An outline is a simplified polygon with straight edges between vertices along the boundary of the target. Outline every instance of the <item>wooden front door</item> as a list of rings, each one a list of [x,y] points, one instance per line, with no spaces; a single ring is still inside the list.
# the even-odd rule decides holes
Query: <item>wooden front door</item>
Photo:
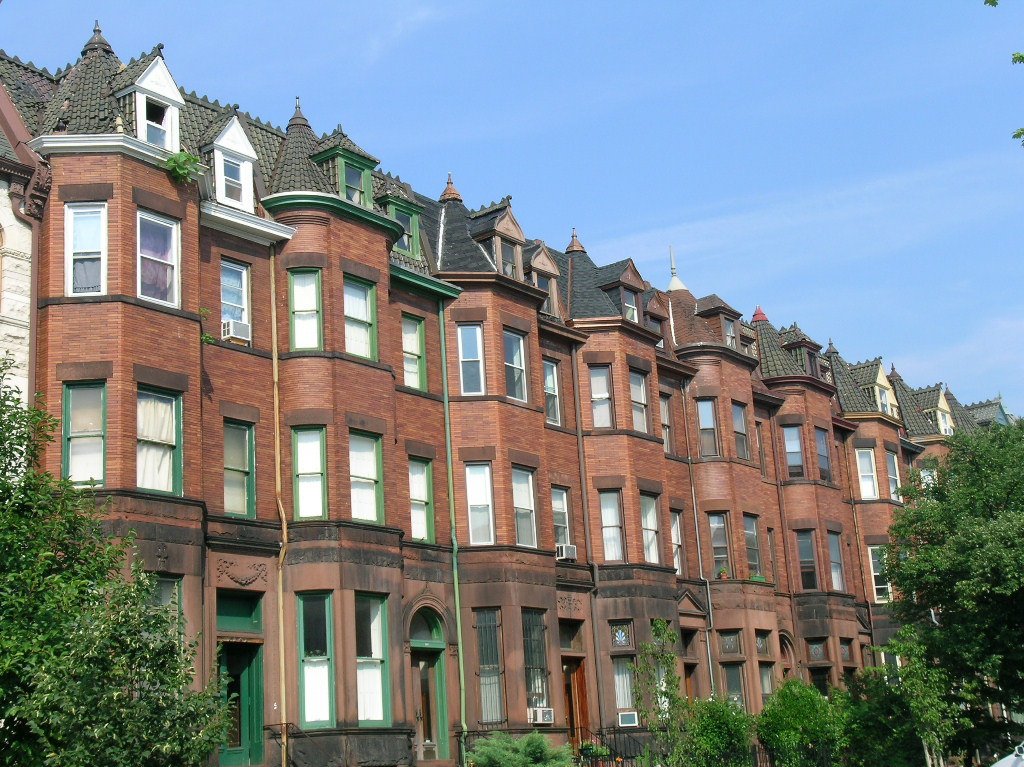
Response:
[[[224,767],[237,767],[262,763],[263,759],[262,667],[261,658],[261,646],[257,644],[225,642],[221,647],[220,668],[222,688],[225,698],[230,701],[231,715],[227,741],[220,749],[220,764]]]
[[[427,761],[447,758],[447,729],[442,653],[435,651],[412,651],[411,656],[411,678],[413,690],[413,703],[415,707],[416,731],[414,745],[417,761]]]
[[[584,663],[584,659],[576,658],[563,658],[562,662],[566,719],[566,725],[569,731],[569,737],[574,746],[578,746],[581,741],[588,739],[589,721]]]

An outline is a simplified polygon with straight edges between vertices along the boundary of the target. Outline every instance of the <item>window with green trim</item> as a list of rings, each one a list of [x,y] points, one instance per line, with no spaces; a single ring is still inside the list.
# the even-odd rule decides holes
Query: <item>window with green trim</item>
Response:
[[[304,270],[297,269],[289,271],[290,350],[309,349],[318,350],[322,348],[321,288],[321,274],[319,269],[310,269]]]
[[[63,395],[63,476],[78,486],[103,486],[105,477],[105,384],[100,382],[65,384]]]
[[[331,598],[331,593],[298,594],[298,639],[300,674],[300,712],[301,724],[305,727],[328,727],[334,724],[334,707],[335,701],[333,665],[334,661]]]
[[[361,432],[351,431],[349,440],[351,511],[353,519],[383,524],[384,519],[383,508],[382,461],[381,436]]]
[[[413,539],[434,542],[434,511],[432,469],[431,461],[423,459],[409,458],[410,513],[411,517],[411,533]]]
[[[370,175],[369,168],[346,157],[341,157],[339,161],[339,171],[344,187],[344,196],[346,200],[362,207],[371,207],[372,201],[372,193],[370,187]]]
[[[425,353],[425,324],[423,318],[410,315],[402,315],[403,370],[403,382],[405,386],[426,391],[427,385],[427,377]]]
[[[419,231],[419,213],[391,203],[389,207],[389,214],[403,227],[403,234],[395,243],[393,250],[416,257],[420,254]]]
[[[325,479],[326,452],[325,427],[305,427],[292,429],[293,453],[293,479],[294,515],[298,519],[321,518],[326,517],[327,501],[327,487]]]
[[[180,495],[182,491],[182,451],[181,394],[139,387],[137,398],[137,488]]]
[[[355,602],[355,625],[357,668],[357,704],[359,724],[363,726],[388,726],[390,722],[390,692],[387,650],[387,601],[385,596],[369,594],[357,594]]]
[[[344,280],[345,348],[349,354],[375,360],[377,356],[376,317],[376,289],[373,284],[345,275]]]
[[[255,450],[252,425],[225,419],[224,427],[224,513],[251,517],[255,516],[255,474],[253,468],[255,464]]]

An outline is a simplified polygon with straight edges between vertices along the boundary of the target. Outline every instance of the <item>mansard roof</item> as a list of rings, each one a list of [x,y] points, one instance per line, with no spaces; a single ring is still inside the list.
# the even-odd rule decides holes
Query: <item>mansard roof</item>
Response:
[[[780,335],[780,331],[776,329],[762,312],[755,313],[753,325],[757,335],[758,349],[762,377],[766,379],[787,376],[803,376],[807,373],[798,364],[790,353],[783,346],[783,341]]]
[[[298,191],[310,191],[332,194],[336,191],[322,168],[310,159],[316,148],[316,137],[308,121],[302,113],[300,106],[296,103],[296,109],[288,124],[284,141],[279,150],[278,158],[269,187],[271,193]]]
[[[939,434],[937,426],[924,412],[915,395],[915,391],[909,387],[894,367],[888,375],[888,379],[893,388],[900,411],[901,417],[907,429],[908,435],[912,438],[935,436]]]
[[[954,395],[952,391],[946,388],[945,397],[948,404],[952,415],[954,426],[957,430],[968,433],[972,433],[978,431],[979,427],[974,417],[967,408],[962,405]]]
[[[340,124],[329,134],[323,134],[318,140],[316,146],[316,153],[320,153],[332,149],[340,149],[362,157],[369,161],[375,166],[379,164],[380,160],[370,154],[355,143],[344,131]]]
[[[865,392],[863,388],[866,384],[860,381],[855,371],[859,367],[846,362],[831,343],[824,355],[831,366],[833,379],[839,399],[840,407],[843,412],[854,413],[874,412],[878,409],[875,402]],[[860,363],[860,367],[864,367],[867,363]],[[873,376],[871,382],[875,380]]]
[[[785,346],[796,343],[803,342],[811,345],[820,350],[823,346],[809,336],[794,322],[791,326],[780,328],[779,333],[780,342]]]

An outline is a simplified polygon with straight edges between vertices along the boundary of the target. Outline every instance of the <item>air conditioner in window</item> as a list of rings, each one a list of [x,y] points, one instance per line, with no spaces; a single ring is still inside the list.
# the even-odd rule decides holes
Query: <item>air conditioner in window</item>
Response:
[[[556,560],[565,561],[577,561],[577,549],[576,545],[568,544],[558,544],[556,547]]]
[[[620,711],[618,714],[618,727],[637,727],[639,724],[638,713],[635,711]]]
[[[222,321],[222,340],[229,341],[237,341],[247,343],[251,341],[251,329],[249,324],[232,320]]]
[[[528,709],[528,722],[532,724],[554,724],[554,712],[553,708],[539,707],[532,707]]]

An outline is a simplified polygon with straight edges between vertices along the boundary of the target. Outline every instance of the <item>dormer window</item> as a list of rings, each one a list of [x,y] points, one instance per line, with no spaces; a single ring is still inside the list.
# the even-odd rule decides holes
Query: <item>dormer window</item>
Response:
[[[145,118],[146,126],[146,142],[168,149],[168,136],[169,128],[168,124],[169,110],[167,105],[157,102],[150,98],[146,98]]]
[[[224,197],[235,202],[241,203],[243,194],[242,173],[242,163],[224,157],[222,166],[223,172]]]
[[[225,125],[213,143],[213,171],[216,202],[250,212],[254,210],[253,176],[256,153],[237,116],[233,116]]]
[[[345,187],[345,199],[358,205],[363,205],[364,190],[363,177],[363,171],[359,168],[346,164],[344,169]]]
[[[415,257],[419,256],[420,249],[419,232],[419,213],[412,209],[394,202],[389,202],[388,209],[391,216],[402,226],[403,232],[392,248],[398,252]]]
[[[554,307],[555,300],[553,295],[553,291],[555,283],[550,277],[534,272],[536,286],[547,294],[541,307],[540,312],[551,315],[555,314]]]
[[[515,244],[503,238],[499,238],[501,266],[501,271],[504,275],[514,279],[518,278],[517,251]]]
[[[136,81],[114,95],[119,99],[125,97],[134,101],[135,134],[138,139],[154,146],[173,152],[179,150],[179,115],[184,103],[179,90],[162,58],[157,55]]]
[[[724,336],[726,345],[730,348],[736,349],[737,344],[736,333],[736,324],[734,320],[730,319],[724,319]]]
[[[639,322],[638,296],[636,292],[628,289],[623,289],[622,294],[623,316],[628,320],[635,322]]]
[[[820,375],[819,370],[818,359],[817,355],[808,349],[806,356],[807,362],[807,371],[809,375],[818,378]]]
[[[942,434],[947,436],[953,434],[953,429],[952,422],[949,416],[945,411],[939,410],[938,412],[939,429]]]
[[[886,414],[890,414],[890,410],[888,394],[888,390],[878,387],[878,402],[880,411]]]

